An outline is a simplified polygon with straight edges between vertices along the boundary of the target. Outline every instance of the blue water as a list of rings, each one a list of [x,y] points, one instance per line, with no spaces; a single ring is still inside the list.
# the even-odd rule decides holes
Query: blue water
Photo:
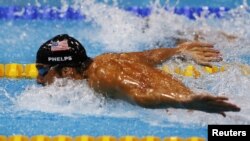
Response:
[[[232,102],[236,103],[242,107],[241,113],[229,113],[226,119],[219,115],[203,113],[203,112],[169,109],[169,113],[164,110],[151,110],[132,105],[125,102],[105,99],[99,96],[86,85],[86,82],[70,82],[64,87],[59,87],[60,81],[51,86],[45,87],[36,84],[35,80],[23,79],[12,79],[0,78],[0,134],[5,135],[22,134],[30,136],[41,134],[52,136],[60,134],[75,136],[85,134],[96,136],[105,135],[112,135],[118,137],[126,135],[134,135],[140,137],[151,135],[162,137],[169,136],[174,136],[187,137],[194,136],[207,137],[207,124],[250,124],[249,114],[250,108],[248,102],[249,97],[248,93],[250,78],[240,73],[240,69],[236,66],[231,65],[226,72],[213,75],[205,75],[199,79],[180,78],[185,84],[194,89],[202,89],[213,94],[224,94],[229,97]],[[220,65],[224,63],[232,64],[236,62],[249,65],[249,41],[247,40],[250,34],[248,30],[250,24],[249,17],[249,13],[240,10],[235,12],[230,13],[221,19],[205,19],[201,18],[196,21],[192,21],[185,17],[169,13],[165,15],[166,11],[158,11],[149,18],[149,27],[143,34],[141,31],[147,24],[147,19],[138,17],[115,6],[114,7],[104,4],[92,3],[90,8],[82,3],[83,12],[88,18],[84,20],[69,20],[65,19],[61,20],[0,20],[0,63],[4,64],[13,62],[22,64],[35,62],[36,52],[40,45],[55,35],[59,34],[66,33],[74,37],[83,43],[90,57],[94,57],[99,54],[107,52],[138,51],[153,48],[156,42],[160,42],[170,46],[171,42],[165,39],[166,35],[171,36],[177,36],[176,33],[183,29],[187,34],[183,37],[190,38],[190,32],[194,29],[205,31],[209,35],[205,41],[215,42],[215,47],[221,50],[224,60]],[[200,6],[204,5],[213,6],[223,6],[235,9],[243,2],[237,1],[224,1],[212,3],[209,0],[202,3],[195,2],[191,1],[181,1],[179,6]],[[236,34],[240,38],[230,44],[214,34],[218,29],[222,29],[227,32]],[[25,5],[25,3],[4,1],[1,5]],[[124,6],[138,6],[138,2],[131,1],[130,3],[124,2]],[[142,4],[148,6],[149,0]],[[58,4],[51,1],[51,5]],[[29,1],[32,6],[35,2]]]
[[[0,53],[1,57],[1,63],[9,63],[14,62],[26,64],[27,63],[35,62],[35,58],[37,49],[39,48],[42,43],[51,38],[55,35],[65,33],[69,34],[77,38],[79,41],[84,42],[84,44],[88,50],[88,54],[91,56],[97,55],[100,49],[99,47],[97,52],[96,45],[89,43],[87,39],[84,39],[84,35],[83,31],[79,31],[79,29],[91,29],[91,27],[88,23],[81,21],[75,21],[67,20],[63,21],[57,20],[49,21],[37,20],[33,21],[23,20],[5,21],[1,20],[0,23],[4,28],[1,29],[0,36],[7,40],[3,40],[0,44],[1,48],[5,50]],[[35,36],[33,35],[39,34],[39,36]]]

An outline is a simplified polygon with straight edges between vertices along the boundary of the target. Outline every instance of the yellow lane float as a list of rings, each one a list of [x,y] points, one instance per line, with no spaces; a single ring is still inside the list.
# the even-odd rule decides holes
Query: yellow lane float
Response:
[[[99,136],[101,137],[97,137],[95,141],[117,141],[117,139],[115,137],[111,136]]]
[[[203,138],[199,137],[191,137],[189,138],[188,138],[184,141],[207,141]]]
[[[36,69],[36,64],[26,64],[25,67],[25,73],[24,74],[26,78],[36,78],[38,74],[37,67]]]
[[[7,137],[5,136],[0,135],[0,141],[7,141]]]
[[[162,140],[164,141],[184,141],[184,139],[179,137],[167,137]]]
[[[172,74],[176,74],[187,77],[199,78],[202,74],[214,74],[226,71],[227,69],[230,65],[226,64],[228,65],[218,66],[212,66],[212,67],[193,65],[188,65],[181,67],[174,65],[176,66],[173,66],[163,65],[161,69],[165,72],[168,73]],[[238,64],[234,66],[237,67],[239,67],[243,75],[250,75],[250,65]]]
[[[8,78],[18,78],[22,77],[23,69],[23,65],[21,64],[11,63],[13,64],[6,64],[5,67],[5,76]]]
[[[52,139],[48,136],[42,135],[35,135],[37,136],[32,136],[30,141],[49,141]]]
[[[29,141],[29,138],[27,136],[19,135],[14,135],[9,137],[8,136],[8,141]]]
[[[37,69],[36,68],[36,64],[32,63],[34,64],[23,64],[12,63],[8,64],[0,64],[0,77],[15,78],[28,78],[32,79],[37,77],[38,73]]]
[[[2,64],[0,64],[0,77],[3,77],[4,75],[4,65]]]
[[[79,136],[75,137],[75,141],[95,141],[95,138],[93,136],[81,135],[83,136]]]
[[[143,141],[160,141],[162,140],[158,137],[154,136],[148,136],[144,137],[140,140]]]
[[[53,141],[73,141],[73,138],[69,136],[63,135],[59,135],[54,137],[50,140]]]
[[[118,140],[121,141],[139,141],[139,138],[135,136],[125,136],[123,137],[122,137]]]

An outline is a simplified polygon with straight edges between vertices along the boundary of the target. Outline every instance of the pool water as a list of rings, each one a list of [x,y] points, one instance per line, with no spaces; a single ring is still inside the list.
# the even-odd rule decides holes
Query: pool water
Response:
[[[147,109],[132,105],[125,102],[109,99],[105,99],[89,88],[85,81],[57,80],[53,85],[44,87],[37,84],[34,79],[14,79],[0,78],[0,134],[4,135],[23,134],[29,136],[40,134],[45,134],[51,136],[61,134],[73,136],[85,134],[94,136],[107,135],[112,135],[118,137],[126,135],[134,135],[140,137],[148,135],[153,135],[161,137],[170,136],[190,137],[191,136],[207,137],[207,124],[250,124],[250,108],[248,101],[250,97],[248,93],[250,76],[242,74],[240,68],[237,64],[250,65],[249,27],[250,23],[248,9],[235,6],[220,19],[212,17],[199,17],[195,20],[191,20],[184,16],[177,15],[166,11],[165,7],[152,3],[152,13],[147,17],[143,18],[124,10],[116,5],[112,6],[107,4],[90,1],[79,1],[75,7],[81,7],[81,11],[87,18],[83,20],[70,20],[66,19],[48,20],[28,20],[22,19],[8,20],[4,19],[0,20],[0,35],[1,39],[0,46],[0,63],[5,64],[14,62],[23,64],[35,62],[36,51],[43,42],[58,34],[66,33],[74,37],[83,43],[90,57],[94,57],[101,53],[110,52],[138,51],[155,48],[156,42],[168,47],[173,47],[171,37],[177,37],[191,39],[193,31],[201,31],[205,34],[203,41],[214,43],[215,47],[220,50],[223,56],[224,61],[213,64],[218,66],[229,65],[226,71],[211,75],[205,74],[201,77],[196,79],[174,75],[182,80],[187,86],[198,92],[209,92],[215,95],[224,95],[229,97],[230,101],[240,106],[242,109],[239,113],[228,112],[226,118],[220,115],[207,113],[196,111],[178,110],[170,108],[168,112],[164,109]],[[221,31],[237,36],[238,38],[233,41],[229,41],[217,34]],[[177,60],[171,60],[164,63],[169,65]],[[188,62],[184,64],[191,64],[194,62]]]

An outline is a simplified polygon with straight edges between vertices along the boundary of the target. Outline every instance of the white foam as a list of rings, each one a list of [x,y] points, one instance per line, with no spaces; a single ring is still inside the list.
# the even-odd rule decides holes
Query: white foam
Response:
[[[102,112],[100,107],[104,104],[102,98],[98,97],[87,85],[85,81],[77,82],[62,79],[62,80],[58,79],[54,84],[45,87],[33,86],[28,87],[16,100],[16,106],[20,109],[28,109],[32,111],[39,111],[53,113],[69,114],[80,113],[90,114],[92,113],[91,109],[95,109],[96,113],[96,114]]]

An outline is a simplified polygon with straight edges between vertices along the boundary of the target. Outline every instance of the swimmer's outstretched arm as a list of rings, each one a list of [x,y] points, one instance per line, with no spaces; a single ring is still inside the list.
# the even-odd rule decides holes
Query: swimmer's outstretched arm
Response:
[[[219,96],[215,96],[207,94],[196,94],[194,95],[190,95],[192,96],[183,103],[183,104],[186,108],[191,109],[203,111],[210,113],[218,113],[224,115],[222,116],[226,116],[227,115],[223,112],[227,112],[231,111],[236,112],[240,111],[240,107],[239,107],[236,105],[229,102],[227,97]]]
[[[132,53],[132,54],[139,56],[144,60],[146,60],[149,64],[154,65],[160,64],[169,59],[173,56],[176,55],[184,55],[185,57],[189,57],[193,59],[196,63],[201,64],[199,65],[211,66],[210,62],[219,61],[223,60],[222,59],[219,51],[214,49],[213,46],[213,45],[207,43],[197,42],[185,42],[180,44],[175,48],[161,48],[149,50],[142,52],[138,52]]]
[[[176,94],[173,93],[169,94],[162,94],[158,95],[152,94],[153,95],[147,94],[140,94],[136,93],[134,98],[139,105],[143,107],[150,108],[176,108],[185,109],[196,110],[205,112],[210,113],[217,113],[225,116],[227,115],[223,112],[228,112],[232,111],[233,112],[237,112],[241,110],[238,106],[227,101],[229,99],[228,98],[221,96],[215,96],[208,94],[192,94],[188,95]]]

